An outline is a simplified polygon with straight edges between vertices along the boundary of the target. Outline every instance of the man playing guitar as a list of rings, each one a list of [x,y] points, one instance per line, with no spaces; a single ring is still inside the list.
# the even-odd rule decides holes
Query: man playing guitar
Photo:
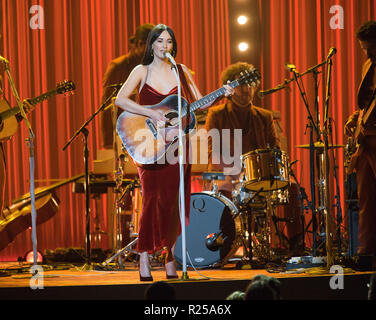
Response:
[[[375,105],[376,79],[376,21],[369,21],[361,26],[358,30],[356,35],[361,47],[368,59],[363,65],[362,74],[362,79],[358,91],[358,109],[351,115],[345,125],[345,134],[352,138],[356,144],[356,151],[352,157],[349,171],[356,169],[358,194],[359,216],[358,239],[358,255],[363,255],[372,256],[375,264],[376,250],[376,203],[375,199],[376,191],[376,109]]]

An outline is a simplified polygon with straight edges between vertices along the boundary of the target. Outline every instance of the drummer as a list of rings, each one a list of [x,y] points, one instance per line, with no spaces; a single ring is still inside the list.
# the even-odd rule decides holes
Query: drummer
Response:
[[[212,137],[208,134],[208,154],[209,158],[208,171],[227,172],[226,179],[217,181],[218,191],[230,199],[232,198],[233,181],[240,179],[242,174],[241,161],[236,161],[230,164],[229,157],[233,159],[236,152],[240,156],[254,150],[279,147],[279,141],[273,121],[273,115],[271,111],[254,105],[252,100],[260,86],[250,86],[246,84],[241,86],[236,87],[233,95],[226,98],[225,103],[210,108],[206,120],[205,127],[208,132],[213,129],[219,130],[220,143],[212,143]],[[222,85],[239,78],[240,74],[255,68],[252,65],[244,62],[238,62],[227,67],[222,73],[221,77]],[[221,135],[224,129],[230,132],[229,139],[225,139],[226,135]]]

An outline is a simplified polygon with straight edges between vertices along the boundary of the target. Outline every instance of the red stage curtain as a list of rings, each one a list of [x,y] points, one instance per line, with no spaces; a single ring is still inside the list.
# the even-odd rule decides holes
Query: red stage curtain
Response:
[[[335,47],[338,53],[333,56],[331,95],[329,106],[329,115],[332,119],[333,139],[333,144],[346,145],[346,138],[343,134],[344,123],[349,115],[355,110],[357,89],[360,81],[362,63],[366,59],[360,48],[355,36],[355,32],[359,26],[365,22],[376,18],[376,6],[374,1],[370,0],[359,1],[345,0],[259,0],[259,14],[262,34],[261,39],[261,61],[260,66],[263,77],[262,86],[265,89],[271,88],[294,76],[283,68],[285,63],[292,63],[297,67],[297,71],[301,73],[325,60],[331,47]],[[261,101],[265,106],[281,112],[282,126],[288,142],[288,151],[291,161],[300,160],[293,168],[298,178],[310,197],[309,164],[309,150],[295,147],[298,145],[309,144],[308,113],[295,82],[288,85],[289,88],[267,96]],[[342,208],[345,214],[344,173],[344,148],[339,148],[334,151],[339,184]],[[327,68],[319,68],[319,107],[321,126],[324,118],[324,105],[326,96]],[[303,77],[304,86],[312,115],[316,117],[314,106],[315,93],[313,76],[310,74]],[[335,185],[332,153],[330,153],[331,162],[329,183],[332,195],[331,204],[335,204]],[[331,213],[334,219],[335,208],[331,207]],[[335,29],[331,27],[336,24],[343,27]]]
[[[51,98],[36,106],[36,110],[28,115],[36,136],[35,143],[35,179],[49,181],[36,186],[50,185],[57,179],[66,179],[84,172],[83,155],[83,140],[81,135],[63,152],[63,147],[78,129],[100,106],[102,77],[109,62],[114,58],[128,52],[128,38],[134,33],[136,26],[143,23],[165,23],[173,28],[178,42],[178,54],[176,60],[183,63],[196,72],[195,79],[202,93],[206,94],[218,88],[220,70],[230,63],[228,23],[228,2],[224,0],[181,0],[56,0],[52,1],[36,0],[25,1],[1,0],[0,54],[10,60],[10,68],[21,99],[37,96],[56,87],[56,83],[65,79],[73,81],[76,86],[75,95],[66,97],[60,96]],[[59,247],[85,247],[85,195],[72,193],[70,184],[57,189],[57,193],[61,203],[58,213],[51,219],[37,228],[38,249],[42,251]],[[29,191],[29,152],[24,140],[29,137],[24,121],[12,139],[5,144],[8,168],[7,201],[17,198]],[[14,260],[32,248],[31,234],[29,230],[18,236],[14,242],[0,252],[0,260]],[[90,201],[91,213],[91,230],[94,231],[94,218],[99,215],[100,229],[108,231],[107,214],[103,205],[107,197],[102,195],[97,208],[94,200]],[[98,117],[88,127],[89,166],[91,170],[99,143]],[[37,14],[28,12],[33,5],[38,5],[44,10],[44,29],[32,29],[29,22]],[[6,97],[12,105],[16,104],[4,74]],[[106,249],[106,241],[100,245]]]
[[[35,135],[36,179],[64,179],[83,172],[83,145],[81,136],[65,151],[61,151],[63,146],[80,126],[99,106],[102,76],[109,61],[127,51],[128,38],[139,24],[147,22],[168,24],[175,30],[179,45],[177,61],[182,62],[196,72],[195,78],[203,94],[218,88],[220,70],[230,63],[230,22],[228,18],[229,7],[237,4],[224,0],[141,0],[115,1],[86,0],[26,1],[0,0],[0,34],[0,54],[9,59],[12,73],[21,98],[33,97],[55,87],[56,82],[66,79],[74,81],[77,88],[74,96],[66,97],[58,96],[38,105],[29,116]],[[293,76],[283,68],[286,62],[295,64],[298,71],[302,72],[324,60],[330,47],[337,47],[337,53],[333,58],[333,72],[329,115],[333,120],[333,144],[346,144],[343,127],[346,118],[355,108],[357,87],[360,80],[361,66],[365,59],[355,38],[355,30],[365,21],[376,18],[375,3],[371,0],[258,0],[258,12],[250,12],[249,15],[258,15],[261,33],[261,50],[259,63],[248,61],[259,67],[262,73],[262,89],[269,89]],[[281,122],[284,134],[287,138],[290,160],[300,160],[294,167],[298,178],[309,195],[309,151],[295,146],[309,143],[309,132],[306,128],[308,115],[296,85],[292,82],[287,89],[261,99],[262,106],[281,112]],[[61,203],[60,210],[53,219],[38,227],[38,245],[39,249],[76,246],[84,247],[85,226],[85,208],[83,195],[72,194],[69,185],[57,190]],[[29,135],[23,122],[14,138],[5,144],[7,153],[8,175],[7,200],[16,198],[29,191],[28,149],[24,141]],[[12,260],[31,248],[30,231],[18,236],[15,242],[0,252],[0,260]],[[37,4],[44,8],[44,30],[32,30],[28,22],[33,15],[29,13],[30,6]],[[335,151],[338,172],[342,209],[345,210],[344,193],[343,148]],[[94,159],[99,143],[98,118],[89,127],[90,161]],[[326,69],[322,68],[319,77],[319,99],[321,123],[324,117],[323,104],[325,99]],[[332,29],[330,23],[336,12],[330,14],[330,9],[335,5],[343,8],[343,29]],[[302,79],[313,116],[314,89],[312,75],[307,75]],[[106,213],[100,204],[97,211],[92,200],[91,221],[98,212],[101,221],[100,229],[107,230]],[[8,83],[5,79],[6,97],[15,105]],[[334,181],[333,177],[329,184],[334,195]]]

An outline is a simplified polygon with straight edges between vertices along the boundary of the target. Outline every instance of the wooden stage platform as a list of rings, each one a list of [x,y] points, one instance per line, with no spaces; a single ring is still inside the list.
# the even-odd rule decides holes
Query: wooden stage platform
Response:
[[[43,265],[42,282],[35,282],[30,272],[30,264],[3,262],[0,266],[0,300],[143,300],[145,290],[152,283],[148,282],[140,282],[138,272],[134,263],[130,262],[126,264],[124,270],[120,270],[115,266],[106,270],[87,270],[85,265],[76,266],[67,264],[56,265],[53,267],[49,265]],[[167,280],[175,288],[177,300],[224,300],[231,293],[237,290],[244,291],[252,278],[258,274],[262,274],[278,278],[282,284],[281,293],[283,300],[367,300],[368,285],[372,272],[361,272],[344,268],[343,289],[331,289],[330,280],[339,274],[331,273],[325,268],[309,268],[290,271],[266,269],[236,269],[234,265],[227,265],[223,268],[194,270],[188,267],[188,279]],[[152,272],[155,281],[165,281],[165,272],[162,266],[154,266]],[[42,288],[32,289],[30,284],[38,284]],[[180,277],[182,272],[178,271]]]

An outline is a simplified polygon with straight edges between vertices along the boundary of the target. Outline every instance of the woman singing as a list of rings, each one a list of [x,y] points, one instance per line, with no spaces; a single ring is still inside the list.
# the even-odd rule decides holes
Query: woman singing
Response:
[[[179,163],[171,164],[165,164],[138,165],[138,172],[142,189],[142,210],[136,250],[140,253],[139,272],[141,281],[153,281],[148,256],[164,248],[167,252],[165,263],[166,279],[177,278],[173,249],[180,232],[179,203]],[[115,104],[126,111],[148,117],[156,126],[164,126],[169,121],[162,112],[155,109],[143,107],[157,104],[170,95],[177,94],[177,81],[170,62],[165,58],[165,52],[169,52],[172,56],[176,58],[177,48],[176,40],[172,30],[166,25],[158,24],[149,34],[142,64],[135,67],[119,92]],[[190,103],[202,97],[192,78],[190,71],[183,65],[178,64],[182,96]],[[190,182],[191,168],[189,164],[184,164],[185,174],[184,182],[185,190],[185,222],[188,223],[190,204]],[[138,104],[129,98],[134,90],[138,90]],[[232,89],[226,86],[226,94],[232,93]]]

